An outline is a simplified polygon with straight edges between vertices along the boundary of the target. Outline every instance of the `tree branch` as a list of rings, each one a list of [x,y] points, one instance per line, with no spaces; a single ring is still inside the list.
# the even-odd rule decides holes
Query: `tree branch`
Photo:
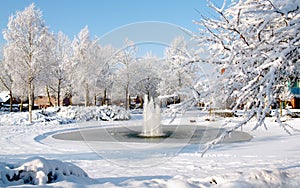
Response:
[[[226,47],[223,41],[209,28],[204,22],[205,21],[201,21],[203,25],[214,37],[218,39],[218,40],[221,44],[225,50],[232,51],[227,47]]]

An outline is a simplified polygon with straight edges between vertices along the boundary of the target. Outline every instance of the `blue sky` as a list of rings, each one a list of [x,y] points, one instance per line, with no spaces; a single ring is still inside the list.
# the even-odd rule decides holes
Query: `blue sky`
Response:
[[[192,20],[200,20],[200,15],[195,9],[199,10],[203,15],[211,17],[213,13],[211,9],[207,7],[207,0],[122,0],[39,0],[4,0],[0,2],[0,27],[1,31],[6,28],[9,16],[13,14],[18,10],[22,10],[27,6],[33,2],[35,3],[37,8],[41,9],[43,13],[43,17],[50,29],[50,30],[56,32],[61,31],[68,35],[72,40],[84,26],[88,25],[91,35],[100,37],[127,24],[139,23],[147,21],[157,21],[176,25],[196,33],[198,26],[193,23]],[[217,5],[221,5],[224,0],[213,0]],[[5,42],[1,35],[0,40],[0,45]],[[135,32],[136,36],[139,33]]]

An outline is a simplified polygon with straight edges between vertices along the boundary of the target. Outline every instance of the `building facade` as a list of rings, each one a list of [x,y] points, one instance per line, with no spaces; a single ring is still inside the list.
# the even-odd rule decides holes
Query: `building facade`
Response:
[[[291,102],[292,108],[296,109],[300,109],[300,79],[297,79],[294,83],[290,85],[290,89],[293,97],[292,96]]]

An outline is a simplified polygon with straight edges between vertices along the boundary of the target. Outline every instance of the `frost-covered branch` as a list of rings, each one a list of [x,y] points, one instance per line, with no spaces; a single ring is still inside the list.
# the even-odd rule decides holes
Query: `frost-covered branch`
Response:
[[[215,65],[219,71],[224,70],[216,80],[211,81],[209,92],[213,94],[229,108],[234,110],[239,109],[252,112],[243,121],[224,133],[217,139],[211,142],[210,145],[218,144],[226,135],[252,119],[256,119],[256,123],[253,129],[263,126],[267,127],[265,120],[270,113],[272,105],[279,101],[284,100],[290,96],[285,90],[289,83],[293,83],[295,79],[300,77],[299,61],[300,53],[299,36],[300,38],[300,20],[299,1],[284,1],[276,0],[272,1],[266,0],[261,1],[251,0],[246,0],[233,4],[226,9],[219,9],[212,5],[210,5],[220,16],[220,20],[210,19],[203,19],[199,23],[203,29],[198,39],[201,48],[205,45],[209,52],[207,60]],[[286,132],[290,133],[290,127],[281,121],[278,111],[275,114],[278,123]]]

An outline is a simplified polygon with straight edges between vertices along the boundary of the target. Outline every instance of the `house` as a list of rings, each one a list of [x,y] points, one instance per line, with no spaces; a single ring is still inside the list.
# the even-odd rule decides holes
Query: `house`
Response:
[[[290,90],[292,94],[293,98],[292,96],[291,102],[290,100],[293,109],[300,109],[300,79],[297,79],[295,83],[291,85],[290,86]]]
[[[46,108],[51,106],[51,103],[50,105],[49,100],[47,96],[45,96],[39,95],[41,96],[36,97],[34,101],[34,104],[38,106],[38,108]],[[56,101],[55,97],[51,96],[53,97],[50,97],[50,101],[52,104],[53,105],[57,104],[56,103]]]
[[[58,105],[58,101],[56,96],[52,96],[50,97],[50,101],[49,103],[49,99],[48,97],[43,95],[39,95],[39,96],[35,98],[34,103],[34,104],[39,107],[38,108],[42,109],[40,108],[47,108],[51,106],[56,106]],[[72,97],[71,95],[67,95],[61,100],[60,101],[60,106],[68,106],[72,105]]]
[[[0,105],[3,106],[3,104],[9,103],[10,99],[9,91],[4,91],[0,92]]]
[[[299,78],[293,83],[288,83],[288,85],[286,86],[290,91],[292,95],[292,98],[290,100],[286,101],[281,101],[279,98],[276,103],[273,104],[271,108],[274,109],[274,108],[278,108],[282,105],[285,109],[286,105],[292,105],[290,106],[294,109],[300,109],[300,80]],[[226,69],[227,68],[222,68],[220,71],[221,75],[223,75],[225,73]],[[236,100],[235,98],[234,100]]]
[[[0,93],[0,106],[6,106],[10,105],[10,98],[9,91],[3,91],[1,92]],[[13,97],[12,102],[13,105],[17,105],[20,104],[21,101],[20,98]]]
[[[143,100],[142,98],[138,96],[133,96],[135,97],[130,97],[130,109],[138,109],[143,108]]]
[[[169,105],[175,104],[179,104],[181,101],[180,96],[174,93],[175,94],[169,95],[159,96],[158,98],[160,101],[160,105],[162,108],[169,107]]]
[[[0,92],[0,107],[5,110],[9,110],[10,108],[10,95],[9,91],[4,91]],[[12,100],[12,110],[14,111],[18,111],[19,109],[19,105],[21,101],[20,98],[13,97]]]

